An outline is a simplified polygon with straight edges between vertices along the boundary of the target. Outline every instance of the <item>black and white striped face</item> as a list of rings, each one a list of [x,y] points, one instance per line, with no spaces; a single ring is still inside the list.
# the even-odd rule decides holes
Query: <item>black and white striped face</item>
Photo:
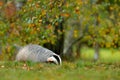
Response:
[[[50,57],[47,59],[47,62],[56,63],[54,64],[61,65],[62,64],[61,59],[59,55],[54,55]]]

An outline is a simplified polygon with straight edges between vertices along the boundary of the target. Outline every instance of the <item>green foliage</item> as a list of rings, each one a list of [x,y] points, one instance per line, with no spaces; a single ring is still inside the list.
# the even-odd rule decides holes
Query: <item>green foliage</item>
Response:
[[[108,2],[104,1],[100,4],[94,3],[93,1],[89,2],[89,0],[83,1],[76,0],[75,5],[76,6],[71,8],[73,8],[71,11],[71,18],[75,20],[72,20],[71,23],[75,23],[72,21],[76,20],[74,21],[79,22],[75,24],[80,24],[80,25],[76,27],[80,27],[80,29],[76,31],[78,31],[78,34],[75,30],[75,32],[73,36],[76,35],[74,36],[78,35],[77,37],[79,38],[79,35],[81,35],[81,33],[85,35],[83,35],[83,40],[81,41],[86,42],[88,42],[88,45],[95,45],[96,43],[100,44],[101,47],[106,47],[108,48],[113,47],[115,48],[119,46],[119,37],[117,36],[120,36],[119,33],[120,24],[119,23],[120,16],[119,15],[119,9],[120,11],[119,5],[115,3],[111,4],[112,3],[107,0],[107,1]],[[70,25],[72,26],[68,26],[71,27],[75,27],[75,25]],[[110,8],[109,9],[109,10],[106,9]],[[69,21],[71,20],[67,20]],[[118,17],[115,17],[116,16]]]
[[[56,44],[56,40],[57,36],[62,34],[62,32],[58,29],[57,31],[58,35],[56,35],[55,28],[63,21],[63,17],[61,15],[61,10],[63,3],[63,1],[59,1],[59,2],[55,0],[50,1],[46,1],[42,0],[41,1],[33,0],[28,0],[24,7],[17,13],[16,18],[9,18],[8,20],[2,21],[1,20],[0,29],[0,36],[4,36],[1,39],[0,44],[2,45],[3,49],[2,53],[4,54],[14,54],[14,49],[13,51],[14,44],[24,45],[27,44],[31,43],[32,44],[38,44],[43,45],[47,43],[54,45]],[[12,55],[9,56],[7,55],[9,60]],[[6,53],[6,50],[10,50],[8,51]],[[7,16],[9,16],[8,14]],[[47,4],[49,5],[46,5]],[[6,8],[5,9],[6,11]]]
[[[101,47],[108,47],[108,48],[112,47],[116,48],[120,46],[119,38],[120,34],[120,8],[117,0],[114,1],[110,0],[105,0],[98,2],[96,2],[92,0],[74,0],[76,1],[70,0],[57,0],[59,1],[53,0],[28,0],[25,5],[24,5],[20,11],[18,11],[14,17],[8,19],[7,20],[5,16],[3,16],[4,11],[5,7],[7,4],[2,8],[0,4],[0,11],[3,11],[0,15],[0,37],[0,46],[2,46],[2,50],[3,56],[7,55],[8,57],[4,59],[11,59],[12,59],[12,55],[13,57],[15,51],[14,44],[25,45],[30,43],[41,44],[39,45],[49,44],[56,45],[58,42],[59,35],[61,35],[68,31],[72,28],[74,27],[75,28],[73,34],[73,40],[78,38],[82,36],[81,44],[83,42],[87,42],[88,44],[86,45],[94,45],[98,42]],[[61,23],[64,25],[63,30],[59,30],[62,28]],[[3,59],[4,58],[0,58],[1,59]]]

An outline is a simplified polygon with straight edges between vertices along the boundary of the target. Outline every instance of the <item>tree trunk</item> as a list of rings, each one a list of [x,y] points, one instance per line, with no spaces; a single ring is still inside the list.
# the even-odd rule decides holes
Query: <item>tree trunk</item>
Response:
[[[2,48],[0,44],[0,54],[2,54]]]
[[[64,35],[63,31],[64,29],[63,25],[64,21],[60,22],[58,26],[55,26],[55,32],[54,30],[56,37],[57,35],[57,39],[56,44],[54,49],[55,53],[59,54],[60,56],[63,52],[63,49],[64,45],[63,47],[64,43]],[[60,34],[58,33],[59,29],[61,33],[62,31],[62,34]]]
[[[97,61],[99,58],[99,44],[97,42],[94,47],[95,52],[94,55],[94,61]]]
[[[81,51],[81,46],[80,41],[77,45],[76,53],[76,57],[78,60],[81,56],[80,49]]]
[[[66,56],[72,56],[72,42],[74,41],[73,36],[74,29],[73,26],[70,30],[66,31],[65,37],[64,46],[63,55]]]

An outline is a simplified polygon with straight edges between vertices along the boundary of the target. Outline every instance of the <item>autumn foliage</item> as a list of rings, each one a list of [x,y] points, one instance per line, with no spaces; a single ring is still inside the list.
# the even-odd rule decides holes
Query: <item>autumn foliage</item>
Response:
[[[49,44],[56,47],[58,43],[64,42],[65,36],[67,31],[68,31],[73,28],[75,28],[74,29],[71,40],[75,40],[81,37],[82,35],[82,39],[77,42],[84,43],[88,44],[86,45],[92,46],[98,43],[101,47],[105,47],[110,48],[110,47],[119,48],[120,44],[120,37],[119,39],[120,33],[120,9],[120,5],[115,2],[116,0],[113,2],[106,0],[98,2],[93,1],[89,0],[38,0],[27,0],[24,6],[18,11],[16,10],[15,3],[12,3],[4,4],[0,1],[0,11],[3,11],[0,15],[0,46],[2,46],[2,54],[0,59],[3,59],[3,56],[5,56],[4,59],[13,59],[13,57],[15,53],[15,48],[14,44],[23,45],[29,44],[30,43],[42,45]],[[64,37],[64,39],[60,42],[61,37]],[[50,48],[52,46],[46,46]]]

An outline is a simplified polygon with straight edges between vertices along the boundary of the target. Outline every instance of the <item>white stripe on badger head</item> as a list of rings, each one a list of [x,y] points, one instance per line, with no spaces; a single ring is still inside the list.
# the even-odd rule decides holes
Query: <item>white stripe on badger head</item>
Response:
[[[58,57],[60,61],[60,65],[62,65],[62,61],[59,55],[58,56]]]
[[[52,56],[48,58],[47,61],[48,62],[53,62],[58,65],[58,63],[57,59],[53,56]]]
[[[55,54],[56,55],[53,55],[47,59],[47,62],[53,62],[58,65],[61,65],[62,63],[61,59],[59,55]]]
[[[55,57],[59,65],[62,65],[62,61],[59,55],[56,54],[52,56]]]

